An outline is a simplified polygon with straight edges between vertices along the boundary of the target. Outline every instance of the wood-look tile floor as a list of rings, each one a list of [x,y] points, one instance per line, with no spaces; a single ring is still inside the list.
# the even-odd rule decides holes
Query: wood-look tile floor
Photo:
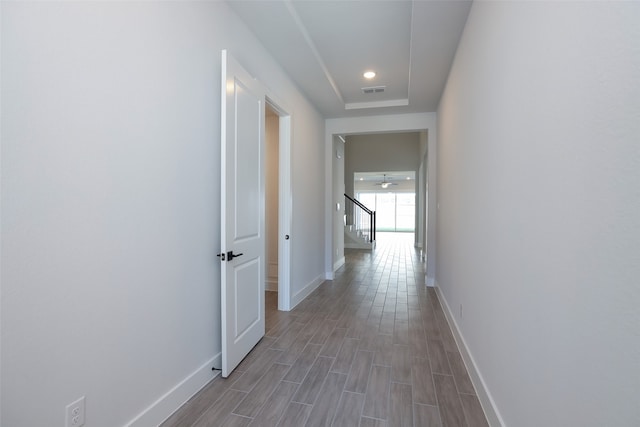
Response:
[[[338,270],[333,281],[327,281],[290,312],[277,312],[277,293],[266,293],[266,335],[228,378],[217,377],[167,420],[161,427],[248,426],[388,426],[459,426],[472,427],[488,425],[435,292],[424,286],[424,271],[417,252],[413,247],[413,234],[380,233],[377,249],[372,252],[346,250],[346,264]]]

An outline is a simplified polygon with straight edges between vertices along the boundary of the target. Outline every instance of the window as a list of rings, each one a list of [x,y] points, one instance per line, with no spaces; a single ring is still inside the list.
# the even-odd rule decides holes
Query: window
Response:
[[[370,209],[376,210],[376,231],[407,232],[415,232],[415,193],[393,192],[358,192],[357,199]]]

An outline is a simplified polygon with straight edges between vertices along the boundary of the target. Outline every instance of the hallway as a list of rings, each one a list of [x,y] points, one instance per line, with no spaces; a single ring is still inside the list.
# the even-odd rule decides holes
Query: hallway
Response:
[[[267,293],[266,335],[228,379],[216,378],[162,425],[163,427],[272,425],[291,426],[488,426],[434,290],[424,288],[424,270],[413,244],[413,233],[380,233],[377,249],[373,252],[346,250],[346,264],[338,270],[333,281],[327,281],[291,312],[277,312],[277,293]]]

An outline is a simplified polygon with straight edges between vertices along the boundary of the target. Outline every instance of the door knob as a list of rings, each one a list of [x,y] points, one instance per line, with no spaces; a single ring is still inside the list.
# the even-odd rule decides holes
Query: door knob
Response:
[[[232,262],[233,258],[238,257],[243,255],[243,253],[234,254],[233,251],[228,251],[227,254],[227,260]]]

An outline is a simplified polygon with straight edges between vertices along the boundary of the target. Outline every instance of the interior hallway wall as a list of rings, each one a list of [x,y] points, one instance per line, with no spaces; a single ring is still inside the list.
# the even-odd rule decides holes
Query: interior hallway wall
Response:
[[[332,168],[332,192],[333,194],[331,210],[333,211],[333,249],[332,253],[333,271],[334,271],[344,264],[344,236],[345,192],[345,143],[337,136],[333,136],[333,143]]]
[[[404,171],[418,171],[420,162],[419,153],[420,145],[418,132],[405,132],[403,133],[391,133],[350,135],[346,136],[345,153],[345,186],[347,194],[353,197],[354,193],[354,172],[363,172]]]
[[[640,43],[640,2],[482,2],[474,2],[438,112],[438,152],[437,283],[503,423],[509,426],[640,426],[640,285]]]
[[[293,294],[308,291],[324,277],[324,198],[325,171],[322,164],[324,120],[256,39],[224,2],[1,2],[2,144],[1,204],[2,208],[1,311],[2,427],[64,426],[65,405],[86,395],[86,425],[96,427],[157,425],[213,375],[211,368],[220,357],[220,268],[216,253],[220,251],[220,51],[226,48],[281,101],[292,114],[293,213],[291,279]]]

